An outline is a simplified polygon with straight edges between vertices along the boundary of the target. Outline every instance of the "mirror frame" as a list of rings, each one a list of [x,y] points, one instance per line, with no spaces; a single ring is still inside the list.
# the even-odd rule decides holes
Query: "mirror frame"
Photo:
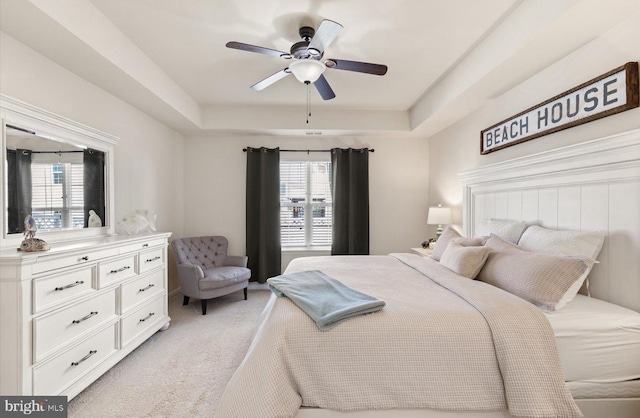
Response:
[[[105,226],[100,228],[87,228],[67,229],[56,231],[39,231],[35,237],[45,240],[50,244],[57,242],[92,238],[111,235],[115,235],[114,186],[114,150],[119,138],[114,136],[5,95],[0,93],[0,117],[2,125],[2,154],[0,160],[0,170],[2,185],[0,189],[0,196],[2,204],[0,220],[0,249],[11,248],[18,248],[24,238],[22,234],[7,234],[5,221],[7,209],[6,166],[7,151],[6,146],[6,125],[12,125],[32,131],[43,137],[96,149],[105,153]]]

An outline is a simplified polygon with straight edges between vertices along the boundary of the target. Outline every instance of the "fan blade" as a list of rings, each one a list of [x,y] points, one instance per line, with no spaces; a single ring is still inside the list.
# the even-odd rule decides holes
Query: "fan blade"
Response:
[[[258,46],[232,41],[227,43],[226,47],[233,49],[236,49],[251,52],[259,53],[287,59],[291,59],[291,55],[288,53],[276,50]]]
[[[309,50],[316,50],[320,53],[318,55],[322,54],[326,48],[334,41],[341,32],[343,27],[340,23],[325,19],[321,23],[312,39],[311,40],[308,47]]]
[[[385,75],[388,69],[386,65],[368,63],[362,62],[343,60],[332,59],[328,59],[324,64],[329,68],[364,73],[376,75]]]
[[[265,88],[287,76],[291,73],[287,68],[275,73],[259,82],[250,87],[251,89],[257,91],[263,90]]]
[[[323,99],[324,100],[329,100],[335,98],[335,94],[334,92],[323,75],[319,75],[321,76],[314,82],[316,88]]]

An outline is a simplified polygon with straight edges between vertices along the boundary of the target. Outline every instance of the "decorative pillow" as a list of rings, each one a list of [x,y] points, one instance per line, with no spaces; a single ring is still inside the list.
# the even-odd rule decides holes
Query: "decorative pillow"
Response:
[[[518,243],[519,239],[526,227],[526,223],[523,221],[507,221],[501,220],[489,219],[477,226],[475,232],[475,236],[487,236],[494,234],[502,238],[503,239],[513,243]]]
[[[536,305],[545,311],[552,312],[562,307],[560,302],[565,294],[573,289],[575,283],[584,281],[594,262],[591,258],[582,256],[563,256],[551,254],[530,252],[522,250],[508,243],[493,234],[485,245],[492,249],[478,276],[478,279],[507,291]]]
[[[453,227],[447,226],[441,235],[436,242],[431,255],[431,258],[437,261],[439,261],[442,255],[450,242],[454,240],[462,237]]]
[[[452,241],[457,243],[464,247],[479,246],[483,246],[486,242],[489,237],[488,236],[484,236],[482,237],[468,238],[464,237],[458,238]]]
[[[562,255],[582,255],[596,260],[602,248],[605,236],[603,232],[596,231],[590,232],[558,230],[552,230],[535,225],[532,225],[525,230],[518,243],[519,246],[528,251],[548,253]]]
[[[452,271],[462,276],[472,279],[476,277],[484,265],[491,250],[490,248],[483,246],[464,246],[460,244],[455,240],[448,245],[441,257],[440,264]]]
[[[492,248],[501,249],[510,249],[523,250],[517,244],[507,241],[497,235],[492,233],[485,242],[485,246],[490,242]]]

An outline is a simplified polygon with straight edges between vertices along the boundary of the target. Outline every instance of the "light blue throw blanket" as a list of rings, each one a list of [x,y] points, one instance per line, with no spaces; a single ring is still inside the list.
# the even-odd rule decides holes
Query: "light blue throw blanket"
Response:
[[[318,270],[311,270],[273,277],[267,280],[270,288],[277,297],[287,297],[315,321],[320,330],[327,330],[352,317],[377,311],[385,305],[383,301],[355,290]]]

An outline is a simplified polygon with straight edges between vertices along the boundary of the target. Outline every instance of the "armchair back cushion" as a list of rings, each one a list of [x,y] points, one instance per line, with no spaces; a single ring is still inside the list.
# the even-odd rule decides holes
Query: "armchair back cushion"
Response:
[[[197,237],[177,239],[172,242],[173,249],[177,257],[178,264],[192,264],[199,265],[204,270],[216,267],[220,267],[224,266],[228,248],[228,242],[226,238],[222,236],[204,236],[202,237]]]

